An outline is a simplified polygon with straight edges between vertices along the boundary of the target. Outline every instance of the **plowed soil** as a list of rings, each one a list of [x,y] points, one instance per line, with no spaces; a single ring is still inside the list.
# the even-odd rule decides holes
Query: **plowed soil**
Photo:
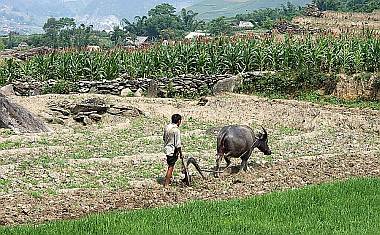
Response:
[[[193,200],[217,200],[246,197],[355,177],[380,177],[380,111],[324,106],[304,102],[281,100],[271,100],[250,96],[226,94],[215,97],[209,97],[206,106],[198,106],[197,101],[189,100],[134,98],[123,98],[115,96],[80,95],[54,95],[31,97],[17,97],[13,99],[42,118],[58,115],[48,110],[51,103],[68,101],[75,102],[91,97],[101,97],[111,104],[131,105],[143,111],[145,115],[138,117],[105,115],[101,122],[86,126],[76,123],[70,118],[64,120],[64,124],[51,124],[54,133],[34,135],[15,135],[8,131],[0,131],[0,225],[12,225],[82,217],[91,213],[111,211],[117,209],[136,209],[172,205]],[[233,167],[215,179],[210,173],[204,181],[191,166],[193,185],[187,188],[181,183],[180,162],[176,164],[176,173],[173,184],[168,188],[163,188],[160,183],[166,171],[165,157],[162,151],[162,131],[173,112],[184,115],[184,122],[181,126],[185,155],[195,157],[203,168],[211,169],[215,165],[216,133],[225,124],[246,124],[252,126],[257,133],[263,125],[269,132],[269,145],[274,153],[268,157],[255,150],[249,161],[249,172],[238,172],[240,159],[233,159]]]

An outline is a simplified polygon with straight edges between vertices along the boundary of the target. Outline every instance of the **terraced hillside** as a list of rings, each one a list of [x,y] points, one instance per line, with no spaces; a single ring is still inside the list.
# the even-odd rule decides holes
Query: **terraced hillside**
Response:
[[[293,23],[301,26],[307,28],[317,28],[331,31],[337,33],[357,32],[363,32],[363,29],[371,31],[378,34],[380,33],[380,11],[375,11],[372,13],[355,13],[351,12],[347,13],[340,12],[326,11],[322,18],[301,16],[293,19]]]
[[[243,14],[255,10],[267,8],[278,8],[285,5],[289,2],[295,5],[303,6],[312,1],[308,0],[293,0],[287,1],[277,0],[273,1],[255,0],[201,0],[188,8],[194,11],[199,13],[199,18],[208,20],[222,16],[230,17],[234,16],[238,14]]]

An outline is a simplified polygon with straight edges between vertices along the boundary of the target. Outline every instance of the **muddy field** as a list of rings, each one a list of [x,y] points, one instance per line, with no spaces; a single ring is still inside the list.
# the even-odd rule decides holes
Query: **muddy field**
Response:
[[[53,124],[49,125],[55,132],[47,134],[18,136],[7,130],[0,131],[0,224],[7,225],[42,222],[59,219],[76,218],[91,213],[124,208],[143,208],[175,204],[197,199],[204,200],[239,198],[308,185],[359,176],[380,176],[380,111],[341,108],[294,101],[271,100],[249,96],[227,94],[222,96],[208,97],[209,102],[204,106],[197,105],[198,101],[190,100],[136,98],[123,98],[115,96],[75,95],[53,95],[23,98],[18,96],[13,99],[46,120],[53,114],[48,108],[50,104],[68,101],[77,102],[90,97],[101,97],[110,104],[119,105],[131,105],[143,111],[144,115],[138,116],[119,116],[105,115],[102,121],[88,126],[83,126],[70,119],[65,120],[64,124]],[[251,125],[258,132],[263,125],[269,131],[269,143],[273,153],[270,157],[265,156],[256,150],[250,159],[248,172],[234,173],[240,161],[234,158],[232,172],[226,172],[218,180],[210,175],[203,181],[192,167],[193,187],[185,188],[180,182],[179,161],[176,170],[175,181],[170,188],[164,189],[160,183],[166,171],[165,157],[162,151],[162,131],[173,113],[181,113],[185,119],[181,127],[183,138],[185,156],[192,156],[198,159],[202,167],[210,169],[215,165],[216,142],[215,134],[221,126],[234,123]]]

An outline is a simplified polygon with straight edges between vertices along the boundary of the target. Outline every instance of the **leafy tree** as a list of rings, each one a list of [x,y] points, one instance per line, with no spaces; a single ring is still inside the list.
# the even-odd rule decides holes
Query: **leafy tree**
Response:
[[[16,37],[16,36],[20,34],[14,31],[10,31],[8,34],[8,38],[6,47],[9,49],[10,49],[18,45],[18,43]]]
[[[115,45],[120,45],[124,44],[124,41],[126,37],[126,32],[123,30],[118,26],[115,26],[113,30],[110,35],[111,40],[114,44]]]
[[[225,17],[219,17],[209,22],[207,27],[209,32],[214,36],[225,35],[231,34],[232,30],[232,28],[230,24],[226,21]]]
[[[5,49],[5,45],[3,41],[4,40],[0,40],[0,51],[4,50]]]
[[[189,31],[193,31],[200,27],[200,25],[204,22],[196,20],[196,16],[199,14],[191,10],[187,11],[187,10],[183,8],[181,11],[179,16],[180,22],[181,23],[184,30]]]
[[[29,44],[28,45],[36,46],[35,47],[47,45],[46,39],[44,35],[34,34],[36,35],[32,35],[25,41]]]
[[[169,4],[165,3],[157,6],[148,11],[148,16],[135,16],[133,23],[126,19],[122,19],[123,30],[127,33],[132,35],[143,36],[147,36],[151,39],[172,39],[182,37],[186,31],[192,31],[203,26],[204,22],[196,20],[197,13],[190,10],[182,9],[179,15],[176,15],[176,11],[175,7]]]
[[[171,29],[172,30],[176,30],[180,29],[180,24],[179,19],[175,14],[175,9],[172,5],[165,3],[156,6],[148,12],[148,19],[146,20],[147,30],[147,35],[151,38],[159,38],[161,34],[162,31],[165,30]]]
[[[75,34],[75,42],[76,40],[75,46],[79,47],[83,47],[87,46],[91,44],[96,44],[96,42],[94,39],[93,34],[93,25],[85,26],[87,25],[82,24],[78,27],[77,27],[74,36]]]
[[[55,18],[49,18],[45,24],[44,23],[43,29],[45,32],[45,34],[48,39],[48,45],[51,47],[58,47],[58,37],[60,28],[59,23]]]
[[[296,16],[301,14],[302,12],[302,8],[294,5],[289,2],[285,5],[282,5],[282,7],[273,9],[269,8],[265,9],[261,9],[253,11],[247,14],[240,14],[235,17],[237,21],[248,21],[253,22],[256,28],[261,28],[270,29],[277,20],[290,20]]]
[[[149,17],[166,16],[175,16],[175,7],[167,3],[162,3],[164,4],[160,4],[148,11],[148,15]]]
[[[61,18],[58,20],[54,18],[49,18],[45,24],[43,28],[45,32],[45,37],[47,45],[55,48],[60,47],[68,47],[72,46],[79,47],[84,47],[90,44],[96,43],[95,34],[93,30],[93,26],[91,25],[87,26],[82,24],[77,28],[76,23],[73,18]]]

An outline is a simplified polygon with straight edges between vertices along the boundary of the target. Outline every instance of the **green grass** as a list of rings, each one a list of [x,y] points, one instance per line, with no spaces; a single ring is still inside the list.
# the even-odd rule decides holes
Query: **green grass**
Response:
[[[321,104],[329,104],[350,108],[367,108],[375,110],[380,110],[380,102],[378,101],[370,101],[357,99],[355,100],[348,100],[342,99],[332,96],[327,96],[319,95],[318,93],[314,92],[310,92],[308,93],[302,94],[297,97],[298,100],[302,100]]]
[[[295,128],[281,125],[279,125],[277,126],[279,133],[280,131],[281,135],[294,135],[300,133],[300,131]]]
[[[8,137],[13,135],[14,134],[15,134],[13,130],[9,129],[0,129],[0,137]]]
[[[251,94],[272,99],[295,99],[301,101],[306,101],[318,104],[325,105],[332,105],[349,108],[369,109],[376,110],[380,110],[380,101],[372,100],[374,101],[368,100],[357,99],[353,100],[347,100],[339,98],[334,96],[320,95],[316,91],[307,92],[301,93],[296,96],[291,96],[280,94],[272,94],[255,92]]]
[[[162,208],[94,215],[83,219],[72,221],[62,221],[36,226],[25,226],[0,229],[0,234],[94,234],[380,234],[380,178],[370,178],[368,179],[355,179],[347,181],[308,187],[303,189],[275,193],[243,200],[218,201],[197,201],[170,208]]]
[[[22,143],[20,142],[4,141],[5,142],[0,142],[0,150],[14,149],[22,147]]]

